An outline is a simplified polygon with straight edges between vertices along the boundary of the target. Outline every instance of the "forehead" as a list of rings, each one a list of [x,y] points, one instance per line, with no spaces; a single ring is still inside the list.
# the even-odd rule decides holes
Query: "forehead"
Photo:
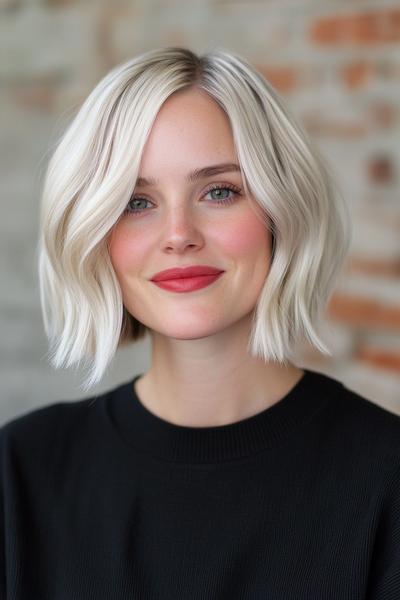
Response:
[[[162,106],[155,119],[143,151],[140,168],[140,175],[145,178],[153,176],[153,168],[173,168],[179,165],[186,171],[190,171],[190,166],[197,167],[227,162],[236,163],[237,159],[229,118],[220,106],[205,92],[193,89],[178,92],[169,97]]]
[[[196,88],[189,88],[191,89],[180,90],[172,94],[162,105],[156,117],[156,122],[172,120],[183,122],[191,122],[190,119],[194,116],[206,123],[218,123],[223,122],[229,125],[229,119],[225,112],[215,99],[204,90]]]

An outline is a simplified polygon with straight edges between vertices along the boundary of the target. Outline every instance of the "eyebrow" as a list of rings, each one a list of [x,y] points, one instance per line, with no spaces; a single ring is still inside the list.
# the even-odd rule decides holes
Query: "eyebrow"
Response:
[[[213,165],[200,168],[196,169],[188,174],[186,178],[187,182],[193,182],[203,178],[209,177],[215,175],[222,173],[233,172],[240,172],[241,170],[239,165],[235,163],[223,163],[221,164]],[[158,179],[150,178],[138,177],[136,183],[137,186],[154,186],[158,183]]]

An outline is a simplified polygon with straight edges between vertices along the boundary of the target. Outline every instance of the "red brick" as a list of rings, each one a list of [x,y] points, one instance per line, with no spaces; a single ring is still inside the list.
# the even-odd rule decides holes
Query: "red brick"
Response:
[[[372,365],[378,368],[396,373],[400,373],[400,352],[391,351],[370,346],[366,344],[361,344],[355,351],[353,355],[355,359]]]
[[[19,84],[10,90],[10,94],[14,102],[18,105],[24,108],[42,111],[46,112],[54,108],[55,100],[55,84],[47,83],[37,82],[28,82]]]
[[[335,45],[344,43],[352,45],[362,45],[374,43],[396,42],[400,40],[400,9],[395,8],[390,10],[377,10],[369,12],[337,15],[321,18],[316,20],[311,27],[309,34],[312,41],[322,45]]]
[[[359,88],[366,84],[370,79],[374,72],[374,66],[370,63],[366,61],[359,61],[344,66],[340,71],[340,75],[343,80],[347,86],[351,89]]]
[[[346,272],[351,273],[362,273],[377,276],[398,278],[400,275],[400,258],[395,258],[392,260],[387,259],[375,260],[371,258],[365,259],[353,257],[355,258],[349,258],[346,263]]]
[[[386,156],[378,156],[373,158],[368,162],[367,167],[368,176],[370,181],[374,183],[391,183],[394,179],[394,168],[393,163],[390,157]]]
[[[397,110],[395,106],[391,104],[382,101],[376,103],[372,105],[369,109],[370,114],[373,121],[379,128],[386,129],[394,126],[396,121],[397,115]]]
[[[356,327],[361,327],[367,329],[382,329],[391,331],[400,330],[400,307],[398,306],[385,304],[362,297],[337,294],[333,296],[328,304],[327,311],[328,316],[332,319]]]
[[[262,66],[258,65],[257,68],[271,84],[275,88],[279,91],[285,93],[292,92],[296,87],[298,83],[298,68],[291,66]]]
[[[322,135],[346,139],[350,139],[363,138],[370,131],[366,122],[352,122],[336,120],[323,115],[319,115],[314,113],[307,113],[302,116],[302,121],[309,133],[318,136]]]

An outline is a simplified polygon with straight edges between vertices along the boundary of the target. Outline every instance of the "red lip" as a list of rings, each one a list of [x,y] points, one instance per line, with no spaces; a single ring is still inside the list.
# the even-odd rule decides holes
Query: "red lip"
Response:
[[[200,276],[205,275],[214,275],[223,272],[223,270],[215,268],[209,266],[197,265],[199,266],[194,266],[178,268],[173,268],[162,271],[154,275],[151,279],[151,281],[163,281],[177,279],[181,279]]]

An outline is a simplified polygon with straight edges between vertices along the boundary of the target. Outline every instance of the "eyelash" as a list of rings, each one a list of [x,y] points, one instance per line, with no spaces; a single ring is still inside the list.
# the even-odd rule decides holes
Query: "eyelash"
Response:
[[[231,184],[212,184],[204,193],[205,196],[212,191],[217,189],[220,190],[224,190],[226,189],[231,191],[237,196],[241,195],[241,190],[237,187]],[[135,200],[146,200],[147,202],[151,202],[143,195],[132,196],[126,207],[123,214],[136,215],[146,211],[148,209],[143,209],[133,210],[129,208],[129,203]],[[220,200],[210,201],[216,204],[223,205],[230,205],[235,201],[235,197],[231,197],[229,198],[224,198]]]

